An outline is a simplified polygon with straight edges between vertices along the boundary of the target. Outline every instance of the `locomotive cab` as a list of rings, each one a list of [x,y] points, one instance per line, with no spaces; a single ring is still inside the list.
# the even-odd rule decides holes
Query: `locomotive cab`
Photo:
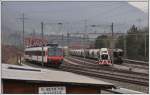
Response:
[[[47,56],[48,64],[52,64],[59,65],[63,63],[63,49],[62,48],[54,47],[50,47],[52,48],[48,48],[48,53],[47,55],[48,57]]]
[[[101,48],[99,56],[99,64],[104,65],[111,65],[112,64],[111,61],[110,54],[109,56],[108,49],[106,48]]]
[[[121,49],[115,49],[113,53],[114,59],[114,63],[118,64],[122,64],[123,62],[122,58],[123,54],[123,50]]]

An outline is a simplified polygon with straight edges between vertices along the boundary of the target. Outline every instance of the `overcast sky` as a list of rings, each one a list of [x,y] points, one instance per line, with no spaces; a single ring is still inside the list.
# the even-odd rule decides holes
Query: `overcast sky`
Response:
[[[84,31],[84,24],[86,20],[87,24],[88,25],[97,24],[102,25],[102,30],[110,31],[109,30],[111,29],[107,26],[110,25],[113,21],[115,25],[116,23],[116,28],[115,26],[116,31],[122,31],[123,27],[127,29],[130,25],[134,24],[138,26],[147,26],[148,24],[148,3],[146,2],[11,2],[7,1],[9,2],[2,2],[2,32],[7,31],[21,31],[22,29],[22,24],[20,19],[23,12],[25,15],[25,25],[25,29],[28,33],[32,33],[33,29],[37,32],[40,32],[40,24],[42,20],[45,23],[50,23],[45,26],[45,29],[46,33],[52,33],[58,31],[62,30],[60,31],[78,32]],[[64,26],[58,26],[58,22],[62,22]],[[89,31],[93,29],[93,28],[88,27]],[[101,27],[97,28],[98,29]]]

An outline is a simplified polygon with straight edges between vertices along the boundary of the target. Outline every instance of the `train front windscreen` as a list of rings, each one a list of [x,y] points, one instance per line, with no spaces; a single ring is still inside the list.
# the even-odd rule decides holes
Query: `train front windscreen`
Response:
[[[102,56],[101,54],[101,59],[103,60],[107,60],[108,59],[108,55],[107,54],[103,54]]]
[[[48,55],[51,56],[63,56],[63,50],[60,48],[49,48],[48,51]]]

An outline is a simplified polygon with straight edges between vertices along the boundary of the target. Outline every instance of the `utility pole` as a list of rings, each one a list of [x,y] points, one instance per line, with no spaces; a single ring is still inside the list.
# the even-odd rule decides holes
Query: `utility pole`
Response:
[[[22,17],[23,15],[22,21],[23,19],[23,51],[24,49],[24,45],[25,47],[24,42],[24,12],[23,14]]]
[[[44,39],[44,35],[43,30],[44,23],[42,21],[41,24],[41,30],[42,42],[42,66],[44,66],[44,57],[43,59],[44,53],[44,48],[43,50],[44,46],[43,48],[44,42],[43,44]]]
[[[124,58],[126,58],[127,54],[127,50],[126,43],[127,45],[126,39],[126,35],[124,33]]]
[[[67,45],[69,48],[69,44],[70,36],[69,32],[67,32]]]
[[[62,43],[64,40],[64,36],[62,32]]]
[[[112,67],[114,63],[114,57],[113,53],[114,45],[114,37],[113,24],[114,24],[113,21],[111,26],[112,36],[112,42],[111,46],[112,50]]]
[[[33,29],[32,37],[35,37],[35,29]]]
[[[67,25],[68,23],[68,29],[66,26],[67,36],[67,45],[69,49],[69,45],[70,41],[68,40],[71,40],[70,37],[69,29],[70,31],[69,26],[70,23],[68,21]]]
[[[147,55],[146,51],[147,52],[146,48],[147,49],[146,45],[147,41],[146,42],[147,38],[146,40],[147,33],[145,33],[145,58]]]
[[[24,13],[23,13],[21,18],[17,18],[20,19],[21,19],[22,23],[22,38],[23,50],[23,52],[25,47],[24,40],[24,31],[25,33],[24,28],[24,23],[27,18],[25,18]]]
[[[84,32],[85,32],[83,36],[84,36],[83,39],[84,37],[84,43],[83,41],[84,45],[83,44],[84,47],[83,48],[84,54],[83,52],[84,56],[84,60],[85,58],[85,48],[84,48],[86,43],[85,42],[86,42],[87,30],[87,20],[85,20],[84,23],[85,27],[84,25],[85,29]],[[85,63],[85,62],[84,61],[84,63]]]
[[[20,43],[21,47],[22,47],[23,44],[23,55],[24,57],[24,53],[25,46],[24,42],[25,44],[24,40],[25,42],[24,37],[25,39],[24,35],[24,31],[25,33],[24,28],[24,23],[27,18],[25,18],[24,13],[23,13],[21,18],[16,18],[19,19],[22,21],[22,46]]]
[[[87,30],[87,20],[84,21],[85,27],[85,31],[84,29],[85,33],[85,39],[86,39],[88,35]]]
[[[64,24],[60,22],[58,23],[57,23],[59,28],[58,33],[60,32],[61,33],[62,24]],[[57,43],[60,43],[60,38],[59,40],[57,36]],[[63,31],[62,33],[62,41],[63,39]],[[60,35],[61,35],[61,34],[60,33]]]

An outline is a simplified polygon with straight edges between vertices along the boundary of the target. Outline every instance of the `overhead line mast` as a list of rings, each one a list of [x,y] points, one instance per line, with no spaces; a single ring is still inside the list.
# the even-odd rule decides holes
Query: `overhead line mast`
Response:
[[[113,21],[111,26],[112,36],[112,42],[111,46],[112,50],[112,66],[114,63],[114,57],[113,53],[114,45],[114,33],[113,28],[114,24]]]
[[[25,18],[24,12],[22,15],[22,18],[18,18],[21,19],[22,23],[22,38],[23,50],[24,51],[25,44],[24,43],[25,39],[24,41],[24,36],[25,32],[24,29],[25,23],[24,25],[26,19],[27,21],[27,18]]]

